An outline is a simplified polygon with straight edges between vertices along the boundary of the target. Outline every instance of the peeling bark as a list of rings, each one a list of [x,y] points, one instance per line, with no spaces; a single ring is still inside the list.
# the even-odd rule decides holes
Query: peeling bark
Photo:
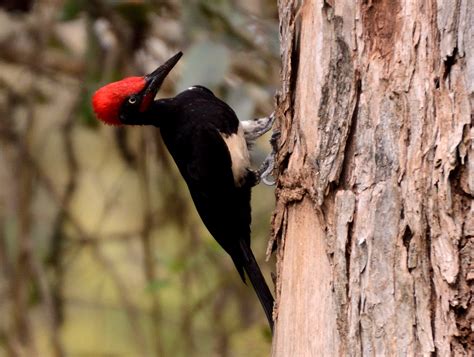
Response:
[[[272,237],[269,248],[277,247],[277,282],[276,329],[272,356],[367,355],[472,355],[474,351],[473,265],[474,229],[474,34],[474,9],[467,0],[405,2],[388,0],[350,1],[315,1],[279,0],[282,68],[282,87],[277,99],[277,118],[281,133],[277,163],[278,175]]]

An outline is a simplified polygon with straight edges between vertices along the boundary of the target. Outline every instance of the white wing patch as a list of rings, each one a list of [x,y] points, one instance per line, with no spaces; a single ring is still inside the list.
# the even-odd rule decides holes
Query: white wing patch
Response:
[[[232,164],[232,170],[234,181],[237,186],[241,186],[245,177],[247,173],[247,170],[250,166],[250,158],[248,150],[246,141],[244,136],[244,132],[243,128],[240,123],[238,130],[236,134],[228,135],[221,134],[227,146],[230,153]]]

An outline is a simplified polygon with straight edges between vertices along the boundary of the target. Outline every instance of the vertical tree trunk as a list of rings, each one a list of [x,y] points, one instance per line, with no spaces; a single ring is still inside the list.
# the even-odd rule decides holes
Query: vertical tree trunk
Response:
[[[282,55],[282,88],[278,100],[278,115],[281,134],[278,157],[277,205],[273,221],[273,243],[277,244],[278,264],[276,322],[272,356],[396,355],[472,355],[474,350],[473,267],[474,225],[474,158],[472,114],[474,99],[474,8],[469,0],[426,0],[414,1],[382,0],[279,0]]]

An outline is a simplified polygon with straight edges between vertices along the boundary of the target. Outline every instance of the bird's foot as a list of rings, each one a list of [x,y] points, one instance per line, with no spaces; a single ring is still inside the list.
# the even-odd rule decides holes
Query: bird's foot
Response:
[[[256,172],[258,178],[258,182],[262,182],[266,185],[270,186],[274,185],[276,181],[273,179],[268,179],[270,178],[274,168],[275,156],[278,148],[277,146],[277,142],[280,136],[280,131],[274,130],[270,139],[270,143],[272,147],[272,151],[265,159],[260,167]]]
[[[244,131],[244,136],[247,142],[252,142],[267,132],[272,128],[275,118],[274,112],[270,116],[257,119],[253,120],[242,121],[241,123]]]

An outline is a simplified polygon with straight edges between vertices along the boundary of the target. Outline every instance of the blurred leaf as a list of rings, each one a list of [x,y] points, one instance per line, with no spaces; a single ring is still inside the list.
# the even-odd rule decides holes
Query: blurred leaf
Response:
[[[184,271],[186,269],[187,263],[185,260],[182,259],[178,260],[173,260],[169,266],[170,271],[177,273]]]
[[[222,248],[216,240],[212,239],[209,239],[205,241],[206,243],[206,245],[211,251],[216,252],[222,252]]]
[[[144,2],[121,2],[116,5],[117,12],[123,17],[129,21],[133,24],[143,23],[147,21],[147,15],[150,9],[151,9],[150,5]]]
[[[210,87],[217,87],[223,80],[229,69],[230,63],[230,54],[228,49],[224,46],[220,44],[208,41],[203,41],[192,46],[187,52],[182,76],[177,86],[178,91],[184,90],[189,87],[197,84]]]
[[[97,128],[99,123],[93,111],[91,102],[94,91],[100,86],[96,85],[97,86],[90,86],[87,90],[82,92],[81,96],[80,113],[81,123],[87,126]]]
[[[79,16],[80,12],[84,10],[85,2],[84,0],[66,0],[63,7],[59,17],[60,21],[70,21],[75,19]]]
[[[226,101],[236,113],[238,118],[241,120],[247,120],[251,119],[255,111],[255,103],[253,99],[244,86],[238,86],[236,87],[232,87],[226,99]]]
[[[146,292],[151,293],[156,292],[160,290],[169,286],[170,285],[170,281],[167,279],[157,279],[146,286]]]
[[[12,216],[2,221],[3,225],[2,230],[3,228],[3,233],[5,240],[7,253],[8,257],[12,257],[12,260],[18,253],[18,244],[17,240],[18,232],[18,222],[17,217]]]

